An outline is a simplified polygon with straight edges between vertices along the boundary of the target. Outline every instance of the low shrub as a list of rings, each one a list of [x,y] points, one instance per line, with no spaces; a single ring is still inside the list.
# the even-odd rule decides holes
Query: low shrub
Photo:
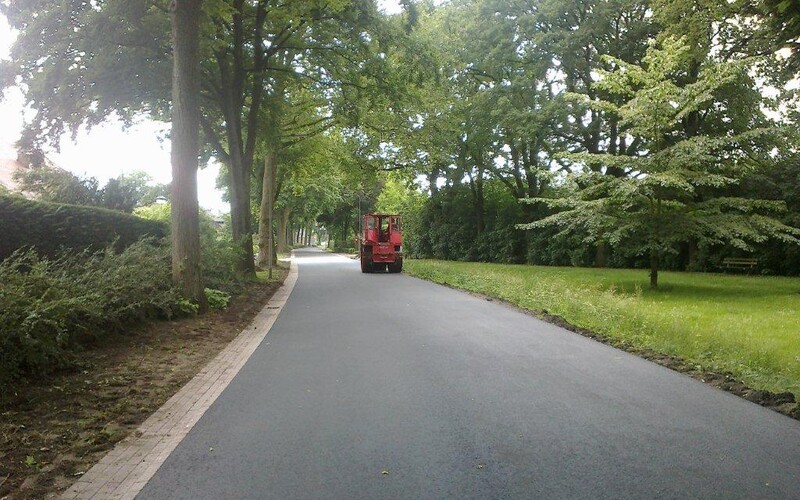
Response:
[[[233,243],[230,227],[218,225],[207,212],[201,210],[200,217],[201,260],[204,282],[208,288],[220,290],[233,295],[238,293],[242,290],[245,280],[235,274],[234,270],[238,252],[241,252],[241,247]],[[169,229],[171,207],[169,203],[163,203],[137,208],[134,214],[145,219],[161,222]]]
[[[0,388],[8,382],[27,374],[41,375],[72,363],[76,351],[87,341],[146,318],[169,317],[178,311],[179,293],[171,285],[169,248],[153,239],[144,239],[130,245],[121,252],[116,252],[113,243],[100,252],[85,251],[77,253],[62,252],[53,258],[43,257],[32,250],[19,250],[0,263]]]
[[[222,309],[226,308],[228,306],[231,296],[225,292],[215,289],[205,288],[204,292],[207,299],[208,303],[211,308]]]
[[[242,291],[245,281],[241,276],[237,276],[234,270],[238,252],[241,252],[241,247],[233,244],[233,240],[225,230],[204,226],[201,229],[201,262],[203,270],[203,278],[206,286],[211,289],[220,290],[229,294],[236,294]]]

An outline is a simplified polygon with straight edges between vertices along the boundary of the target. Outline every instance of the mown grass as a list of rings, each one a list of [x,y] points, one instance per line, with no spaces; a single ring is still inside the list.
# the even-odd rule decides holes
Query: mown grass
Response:
[[[658,290],[650,290],[646,271],[640,270],[548,267],[421,260],[407,260],[404,267],[410,275],[499,298],[526,309],[556,315],[579,327],[628,342],[635,346],[679,357],[706,370],[731,372],[751,387],[775,392],[790,391],[800,398],[800,279],[792,278],[665,272],[660,273]]]

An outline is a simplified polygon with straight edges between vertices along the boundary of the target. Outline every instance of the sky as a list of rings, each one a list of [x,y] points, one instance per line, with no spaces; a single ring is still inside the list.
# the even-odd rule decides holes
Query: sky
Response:
[[[169,129],[169,124],[144,119],[131,128],[124,131],[121,123],[112,121],[96,126],[89,132],[82,130],[74,141],[68,136],[61,139],[59,152],[51,150],[45,151],[49,159],[59,166],[77,175],[96,177],[103,185],[108,179],[139,170],[148,173],[155,182],[166,183],[171,180],[170,149],[169,140],[160,140]],[[15,159],[17,154],[13,145],[19,138],[25,114],[22,91],[16,86],[5,90],[0,106],[0,159]],[[215,188],[219,165],[211,164],[198,171],[198,196],[201,207],[216,213],[226,213],[230,211],[227,203],[222,200],[222,192]],[[0,15],[0,59],[7,59],[16,35],[9,26],[4,16]],[[378,3],[386,13],[396,13],[400,11],[398,0],[379,0]]]

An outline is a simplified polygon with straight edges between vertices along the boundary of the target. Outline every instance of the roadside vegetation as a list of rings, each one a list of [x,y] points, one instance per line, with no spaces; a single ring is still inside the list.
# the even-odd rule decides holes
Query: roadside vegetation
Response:
[[[271,280],[261,275],[249,277],[233,272],[238,249],[231,239],[228,220],[200,212],[201,265],[205,278],[204,296],[212,310],[199,315],[199,304],[183,295],[171,279],[170,202],[144,204],[138,198],[133,216],[116,209],[27,200],[13,194],[0,196],[0,233],[10,235],[0,243],[0,498],[43,498],[65,489],[119,441],[124,438],[233,339],[261,309],[286,276],[285,266],[277,266]]]
[[[0,204],[3,221],[0,227],[14,236],[13,243],[18,249],[0,261],[0,399],[15,389],[21,379],[36,379],[79,364],[86,348],[115,333],[130,331],[147,320],[166,320],[198,313],[198,305],[182,295],[171,280],[169,241],[163,236],[169,232],[170,204],[155,204],[137,209],[137,217],[101,208],[37,202],[14,197],[1,197]],[[201,227],[203,271],[206,277],[205,296],[211,308],[226,308],[232,295],[241,293],[246,283],[258,278],[245,278],[232,272],[237,250],[223,227],[218,227],[207,214],[203,214]]]
[[[137,427],[211,360],[252,321],[287,275],[286,265],[279,263],[271,280],[244,283],[239,293],[229,299],[226,309],[213,309],[202,315],[193,315],[167,321],[153,321],[129,325],[125,330],[107,332],[88,348],[82,349],[71,367],[43,377],[39,376],[14,383],[5,396],[0,395],[0,498],[16,499],[51,498],[67,488],[110,450],[118,442],[135,431]],[[165,259],[168,272],[169,254],[165,250]]]
[[[706,371],[729,372],[750,387],[775,392],[790,391],[800,398],[800,344],[797,333],[800,329],[800,282],[795,278],[664,272],[659,289],[651,289],[642,270],[575,268],[415,260],[408,260],[405,265],[408,273],[432,281],[494,297],[539,314],[559,316],[572,325],[624,342],[631,346],[677,357]]]
[[[760,275],[800,276],[800,148],[798,98],[800,12],[786,2],[763,0],[659,1],[543,0],[525,5],[507,0],[400,1],[403,10],[387,15],[375,1],[231,2],[175,1],[171,10],[156,2],[69,2],[62,8],[37,0],[0,1],[0,11],[17,34],[8,60],[0,61],[0,90],[18,86],[31,113],[18,144],[21,192],[0,197],[0,336],[0,391],[75,364],[87,343],[152,317],[168,318],[228,305],[278,253],[323,240],[334,251],[351,251],[363,212],[378,211],[404,215],[404,254],[411,258],[561,266],[551,268],[422,260],[408,263],[410,273],[501,298],[525,308],[557,315],[580,327],[717,370],[729,371],[753,386],[800,393],[797,280],[674,273],[678,271],[719,271],[731,258],[748,260]],[[119,176],[105,185],[61,171],[45,157],[67,136],[107,121],[111,116],[130,124],[140,120],[172,121],[173,179],[170,186],[155,185],[142,173]],[[230,202],[230,217],[215,221],[198,209],[196,170],[211,159],[224,166],[218,182]]]

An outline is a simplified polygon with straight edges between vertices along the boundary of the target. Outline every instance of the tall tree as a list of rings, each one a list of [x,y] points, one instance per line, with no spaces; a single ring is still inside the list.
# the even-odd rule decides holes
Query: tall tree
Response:
[[[791,76],[797,76],[800,72],[800,3],[796,0],[739,0],[733,3],[733,7],[744,16],[750,16],[746,24],[755,25],[744,41],[749,45],[749,49],[759,54],[769,54],[784,49],[788,50],[789,56],[784,58],[778,66],[782,66]],[[755,17],[759,22],[753,23]]]
[[[47,162],[38,162],[26,165],[21,169],[14,172],[14,179],[18,184],[21,191],[34,194],[39,200],[59,203],[96,206],[101,204],[103,196],[102,190],[100,190],[98,181],[95,177],[82,178],[52,165]]]
[[[171,158],[172,166],[171,227],[172,271],[173,281],[181,288],[183,295],[197,302],[203,311],[207,306],[202,278],[199,223],[199,207],[197,195],[197,179],[200,119],[200,38],[202,11],[202,0],[173,0],[171,6],[173,56]]]
[[[363,82],[343,82],[341,75],[344,68],[352,72],[360,68],[365,79],[371,72],[364,61],[373,39],[373,32],[380,24],[374,1],[320,0],[274,3],[264,0],[256,2],[233,0],[228,8],[219,10],[215,17],[216,42],[203,68],[203,94],[208,104],[203,115],[203,131],[215,155],[226,165],[231,209],[233,236],[241,248],[238,270],[246,275],[255,272],[252,239],[251,186],[259,140],[269,120],[264,118],[266,101],[270,91],[274,94],[276,78],[273,73],[288,73],[294,77],[317,82],[333,91],[341,85],[352,85],[357,91],[363,87]],[[273,133],[266,131],[268,142]]]
[[[661,260],[666,253],[676,252],[676,244],[694,238],[708,245],[725,243],[746,251],[752,249],[752,244],[775,238],[792,243],[800,243],[800,229],[787,226],[771,215],[786,208],[779,202],[729,196],[697,197],[699,190],[719,191],[737,183],[754,167],[753,158],[767,161],[773,142],[763,142],[769,130],[757,129],[737,134],[686,134],[681,122],[690,114],[720,106],[720,89],[736,81],[754,84],[747,76],[747,61],[727,62],[707,62],[701,69],[695,82],[681,86],[674,80],[687,71],[689,48],[682,39],[666,38],[659,47],[651,47],[640,66],[609,57],[615,71],[602,72],[595,86],[611,94],[621,96],[625,102],[620,106],[606,100],[592,104],[620,117],[620,124],[631,136],[642,138],[646,152],[636,157],[591,153],[572,154],[570,159],[584,165],[598,164],[630,172],[625,177],[603,176],[590,167],[575,176],[575,189],[570,197],[555,200],[540,198],[527,201],[543,203],[561,211],[522,227],[527,229],[555,226],[565,233],[582,232],[590,244],[601,236],[626,253],[648,255],[650,263],[650,285],[657,288]]]
[[[363,61],[378,37],[370,33],[381,28],[374,0],[315,0],[286,2],[231,0],[209,0],[204,5],[209,20],[201,46],[201,125],[209,151],[226,167],[234,238],[241,248],[236,269],[245,275],[254,273],[250,189],[262,119],[262,108],[272,72],[287,70],[274,63],[290,50],[298,55],[291,61],[291,72],[332,88],[341,84],[340,69],[348,66],[367,75],[378,71]],[[0,67],[0,83],[12,86],[18,77],[26,83],[26,99],[37,112],[27,126],[26,139],[32,142],[57,144],[64,132],[98,124],[113,115],[129,123],[146,112],[160,119],[168,119],[170,100],[170,20],[165,0],[143,0],[96,2],[73,2],[21,0],[0,7],[20,33],[13,48],[11,61]],[[356,93],[361,91],[364,82],[349,82]]]

